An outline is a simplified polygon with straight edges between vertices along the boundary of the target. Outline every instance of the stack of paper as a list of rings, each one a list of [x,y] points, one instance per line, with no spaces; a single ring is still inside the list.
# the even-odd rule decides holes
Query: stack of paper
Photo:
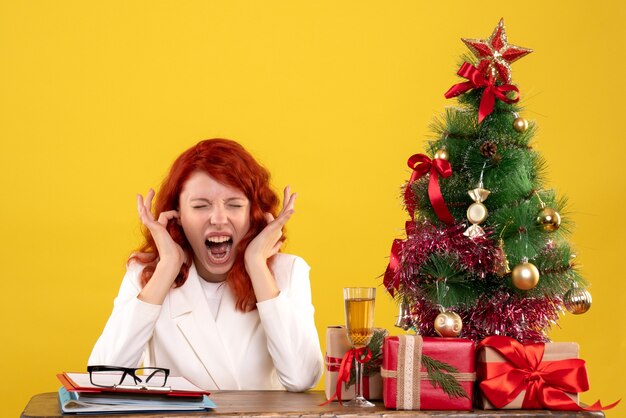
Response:
[[[64,373],[57,376],[64,386],[59,389],[59,402],[63,413],[72,413],[76,414],[100,412],[115,412],[119,413],[134,412],[179,411],[204,411],[215,407],[214,403],[207,397],[209,393],[200,389],[184,378],[180,377],[169,377],[167,382],[168,386],[165,390],[161,388],[154,390],[143,388],[103,388],[92,385],[89,380],[89,373]]]

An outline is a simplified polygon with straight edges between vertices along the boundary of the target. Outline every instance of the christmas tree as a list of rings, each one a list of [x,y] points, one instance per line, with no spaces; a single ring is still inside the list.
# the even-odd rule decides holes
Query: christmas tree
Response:
[[[548,342],[546,332],[557,320],[564,307],[573,313],[584,313],[592,303],[585,281],[578,272],[573,251],[567,241],[568,223],[566,217],[560,218],[567,201],[546,187],[545,171],[546,163],[531,144],[537,127],[520,116],[520,91],[512,82],[510,64],[533,51],[508,43],[502,19],[486,40],[462,39],[474,56],[465,58],[457,74],[465,80],[452,86],[445,95],[458,100],[458,106],[449,108],[433,123],[434,139],[428,142],[426,154],[412,155],[407,162],[413,174],[405,186],[404,203],[410,218],[406,223],[406,238],[394,240],[389,265],[384,276],[384,286],[400,303],[400,314],[397,325],[427,336],[461,336],[477,341],[489,335],[504,335],[525,342]]]

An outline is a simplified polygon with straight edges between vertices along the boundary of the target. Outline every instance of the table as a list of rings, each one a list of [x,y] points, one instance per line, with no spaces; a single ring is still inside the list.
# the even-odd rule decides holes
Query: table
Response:
[[[300,393],[292,393],[280,391],[215,391],[209,397],[219,406],[214,410],[206,412],[182,413],[158,413],[115,415],[83,415],[92,418],[108,418],[124,416],[130,417],[175,418],[189,417],[196,418],[206,417],[273,418],[283,417],[322,418],[368,418],[406,418],[410,417],[425,418],[435,417],[464,418],[596,418],[604,417],[603,412],[580,412],[533,410],[496,410],[486,411],[482,410],[468,411],[398,411],[385,409],[381,401],[376,401],[375,408],[348,408],[333,402],[324,406],[320,406],[326,399],[323,391],[315,391]],[[21,418],[55,418],[62,417],[55,392],[34,395],[22,413]]]

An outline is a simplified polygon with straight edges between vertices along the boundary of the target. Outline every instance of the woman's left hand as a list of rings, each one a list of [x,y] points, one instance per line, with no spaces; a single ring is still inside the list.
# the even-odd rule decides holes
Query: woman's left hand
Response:
[[[279,240],[282,236],[282,229],[295,211],[294,208],[297,193],[290,194],[290,188],[288,185],[284,190],[284,195],[283,208],[275,219],[271,213],[264,213],[268,223],[264,229],[251,241],[247,247],[245,254],[245,259],[246,263],[261,262],[265,263],[267,259],[278,253],[283,241]]]

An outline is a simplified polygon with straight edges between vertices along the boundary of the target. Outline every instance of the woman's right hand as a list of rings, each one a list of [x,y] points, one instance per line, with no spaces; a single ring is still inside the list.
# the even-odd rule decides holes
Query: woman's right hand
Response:
[[[179,215],[178,211],[174,210],[163,212],[159,214],[158,220],[155,219],[151,211],[151,206],[155,193],[153,189],[150,189],[145,198],[140,194],[137,195],[137,204],[139,216],[141,221],[150,232],[155,242],[159,255],[159,265],[165,264],[170,268],[177,273],[185,260],[185,253],[178,243],[174,241],[167,230],[168,223],[173,219],[178,219]]]

